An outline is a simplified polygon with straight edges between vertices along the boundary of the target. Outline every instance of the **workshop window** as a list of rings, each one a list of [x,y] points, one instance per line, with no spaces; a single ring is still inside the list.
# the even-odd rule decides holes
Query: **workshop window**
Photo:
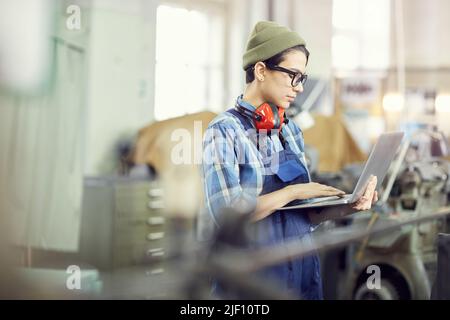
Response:
[[[333,14],[332,18],[333,22],[332,57],[333,67],[337,70],[353,70],[358,68],[365,69],[385,69],[389,67],[390,33],[390,0],[333,0]]]
[[[155,105],[155,120],[161,120],[207,110],[219,112],[223,109],[224,85],[224,20],[222,15],[214,10],[190,9],[166,5],[160,5],[157,10],[156,43]]]

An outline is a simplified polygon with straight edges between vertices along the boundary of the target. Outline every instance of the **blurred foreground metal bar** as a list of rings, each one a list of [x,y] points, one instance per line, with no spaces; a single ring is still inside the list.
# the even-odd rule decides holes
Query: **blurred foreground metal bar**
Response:
[[[299,240],[295,240],[282,245],[254,250],[222,245],[218,251],[214,250],[204,256],[206,247],[197,243],[191,239],[185,239],[182,252],[167,257],[168,267],[166,278],[171,281],[145,276],[141,268],[139,272],[131,273],[127,270],[110,278],[105,278],[105,288],[104,297],[108,298],[145,296],[145,292],[156,299],[155,292],[165,292],[159,298],[190,299],[209,299],[209,288],[208,278],[211,277],[226,283],[228,287],[239,292],[242,296],[257,299],[292,299],[293,297],[278,289],[276,283],[272,283],[267,280],[261,281],[254,272],[260,269],[274,265],[293,258],[299,258],[320,250],[326,250],[342,246],[371,236],[394,231],[404,226],[445,218],[450,212],[450,207],[444,207],[432,214],[419,216],[401,221],[385,221],[378,219],[378,222],[368,229],[366,225],[337,228],[329,232],[315,236],[313,242],[306,244]]]
[[[342,246],[365,238],[366,237],[393,231],[403,226],[430,221],[442,218],[450,214],[450,207],[443,207],[435,213],[404,220],[397,223],[391,221],[383,223],[380,223],[369,230],[364,226],[360,227],[352,227],[338,228],[329,233],[315,237],[313,242],[306,244],[299,240],[294,240],[283,245],[279,245],[255,250],[236,250],[236,248],[224,250],[222,255],[215,256],[216,264],[228,265],[235,272],[240,272],[247,273],[256,271],[262,268],[267,267],[281,263],[289,259],[303,257],[313,253],[319,250],[326,250]]]

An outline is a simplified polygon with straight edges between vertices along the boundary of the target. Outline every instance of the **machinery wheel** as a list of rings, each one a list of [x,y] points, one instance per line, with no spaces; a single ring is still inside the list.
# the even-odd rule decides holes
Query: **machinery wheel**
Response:
[[[393,284],[387,279],[382,279],[380,282],[380,289],[369,289],[364,281],[358,288],[354,296],[354,300],[398,300],[400,297],[399,293],[396,288],[394,284]]]

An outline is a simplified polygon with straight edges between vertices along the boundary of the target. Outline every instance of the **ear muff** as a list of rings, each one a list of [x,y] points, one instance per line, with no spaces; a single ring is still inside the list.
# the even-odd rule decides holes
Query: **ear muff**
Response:
[[[269,103],[263,103],[253,112],[245,108],[238,104],[236,104],[237,109],[240,113],[253,120],[254,123],[257,130],[265,130],[270,131],[274,129],[280,130],[283,124],[288,123],[288,119],[285,117],[285,113],[283,108],[278,108],[275,104]]]
[[[279,109],[276,105],[269,103],[264,103],[255,110],[254,115],[254,120],[257,130],[266,130],[279,129],[282,122],[283,113],[281,109],[281,116]]]

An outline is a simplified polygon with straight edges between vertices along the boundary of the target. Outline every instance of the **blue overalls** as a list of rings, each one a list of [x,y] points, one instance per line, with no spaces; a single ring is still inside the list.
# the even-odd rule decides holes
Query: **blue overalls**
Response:
[[[298,259],[290,260],[284,263],[262,270],[263,276],[273,278],[280,284],[282,288],[290,293],[303,299],[323,299],[319,259],[316,253],[309,256]],[[255,238],[255,244],[258,246],[268,246],[282,243],[289,240],[302,238],[302,241],[308,242],[312,241],[310,233],[311,231],[311,223],[308,216],[300,210],[284,210],[280,211],[276,211],[260,221],[253,223]],[[276,153],[278,157],[278,166],[276,170],[270,169],[271,163],[270,159],[264,159],[264,165],[265,169],[273,173],[264,175],[262,195],[281,189],[286,186],[292,184],[306,183],[310,182],[309,176],[307,170],[297,154],[291,150],[287,141],[284,147],[281,151]],[[238,117],[246,130],[254,129],[253,125],[250,120],[234,109],[229,109],[228,112]]]

